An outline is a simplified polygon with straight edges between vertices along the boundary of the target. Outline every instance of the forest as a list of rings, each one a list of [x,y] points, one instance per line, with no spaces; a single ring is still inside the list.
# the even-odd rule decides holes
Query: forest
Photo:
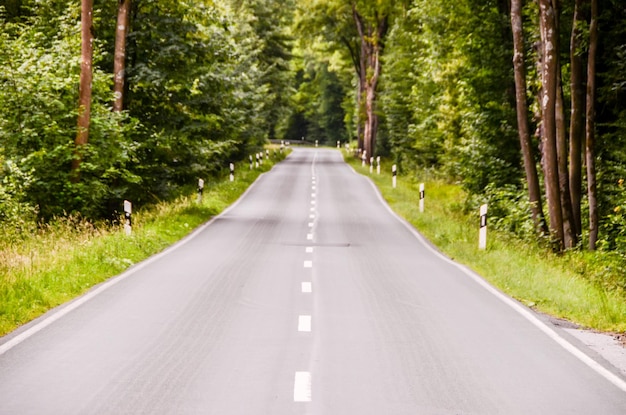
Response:
[[[0,7],[0,227],[5,242],[51,219],[74,214],[89,220],[116,220],[125,198],[143,206],[173,198],[194,186],[198,179],[223,176],[230,162],[240,162],[272,140],[317,140],[323,144],[349,143],[369,155],[392,159],[405,176],[427,173],[461,185],[467,193],[466,210],[489,202],[490,224],[555,252],[577,249],[626,253],[626,4],[619,0],[233,0],[1,0]]]

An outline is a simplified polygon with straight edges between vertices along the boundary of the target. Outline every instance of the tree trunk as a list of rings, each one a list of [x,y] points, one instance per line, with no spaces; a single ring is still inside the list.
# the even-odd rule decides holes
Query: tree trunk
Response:
[[[583,64],[582,51],[582,27],[584,23],[583,15],[581,9],[583,0],[576,0],[573,19],[573,26],[571,35],[570,52],[571,82],[571,107],[570,130],[570,161],[569,170],[570,192],[572,206],[573,226],[578,239],[582,233],[581,212],[582,188],[582,146],[584,134],[584,112],[585,98]]]
[[[518,131],[525,169],[532,215],[536,231],[540,234],[544,235],[548,233],[543,212],[541,194],[535,158],[533,152],[532,142],[529,131],[527,99],[526,92],[527,87],[524,57],[524,49],[523,28],[521,12],[523,0],[512,0],[511,5],[511,22],[513,35],[514,51],[514,55],[513,59],[515,78]]]
[[[82,149],[88,142],[89,134],[90,118],[92,83],[92,76],[93,34],[92,29],[93,21],[92,17],[93,11],[93,0],[82,0],[81,7],[81,67],[79,91],[79,101],[77,134],[75,140],[75,152],[72,164],[72,176],[74,181],[80,181],[80,167],[82,160]]]
[[[386,34],[388,27],[388,19],[386,16],[378,17],[374,25],[365,22],[353,4],[353,15],[361,43],[361,56],[360,58],[361,66],[359,74],[359,82],[361,86],[361,91],[359,107],[359,125],[363,125],[363,148],[367,155],[367,158],[374,156],[375,152],[376,139],[378,124],[378,117],[376,112],[377,90],[378,81],[381,71],[380,57],[382,50],[381,42]]]
[[[557,67],[558,63],[557,57],[558,33],[556,29],[556,17],[554,8],[550,0],[539,0],[542,44],[542,100],[541,104],[542,110],[542,136],[544,165],[547,199],[550,218],[550,230],[557,250],[562,250],[564,241],[563,222],[559,181],[556,128]]]
[[[118,112],[122,111],[124,101],[126,50],[126,40],[129,27],[130,16],[131,0],[118,0],[118,9],[114,59],[114,94],[113,111]]]
[[[352,6],[353,16],[359,36],[360,44],[359,67],[357,72],[358,78],[357,114],[357,127],[358,149],[365,150],[365,133],[366,126],[365,119],[366,85],[367,63],[368,52],[367,43],[365,40],[364,23],[362,18],[357,11],[355,5]]]
[[[556,67],[557,76],[556,81],[556,90],[555,113],[559,185],[563,222],[564,246],[567,249],[577,246],[576,233],[574,230],[571,197],[570,194],[568,152],[569,148],[562,83],[562,75],[560,53],[560,21],[561,17],[559,4],[559,0],[552,0],[555,18],[555,30],[557,34],[555,47]]]
[[[566,249],[573,248],[577,245],[576,233],[574,229],[569,179],[568,152],[569,143],[566,124],[564,102],[561,77],[561,72],[560,59],[557,59],[557,90],[555,112],[557,131],[557,149],[559,182],[559,186],[563,219],[564,245]]]
[[[591,0],[591,15],[589,31],[589,46],[587,72],[586,122],[586,150],[587,172],[589,211],[589,250],[595,250],[598,237],[597,187],[596,182],[595,155],[595,103],[596,81],[596,61],[598,45],[598,5],[597,0]]]

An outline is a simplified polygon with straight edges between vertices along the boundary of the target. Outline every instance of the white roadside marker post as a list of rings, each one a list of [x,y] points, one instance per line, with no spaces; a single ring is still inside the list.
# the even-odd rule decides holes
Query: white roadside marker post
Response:
[[[202,203],[203,192],[204,186],[204,181],[203,179],[199,179],[198,182],[198,190],[197,203],[200,204]]]
[[[397,183],[397,166],[394,164],[392,167],[392,186],[395,190]]]
[[[373,172],[374,161],[374,157],[370,157],[370,174],[374,173]]]
[[[253,159],[252,155],[249,156],[250,166],[250,170],[254,169],[253,168]]]
[[[365,167],[367,156],[367,151],[363,151],[362,156],[362,167]]]
[[[233,182],[234,180],[234,164],[232,163],[230,163],[230,181]]]
[[[256,160],[256,165],[255,163],[256,168],[258,168],[260,164],[259,154],[257,153],[255,154]]]
[[[337,149],[340,149],[340,141],[337,141]]]
[[[480,218],[479,241],[479,250],[486,250],[487,240],[487,216],[488,206],[489,205],[485,204],[480,207]]]
[[[129,200],[124,200],[124,204],[125,222],[124,227],[126,235],[131,235],[132,231],[132,204]]]
[[[281,155],[283,152],[283,151],[285,144],[284,140],[281,140],[280,151]]]
[[[424,211],[425,193],[425,187],[424,183],[421,183],[419,189],[419,208],[421,213],[425,212]]]
[[[380,156],[377,156],[376,160],[377,162],[377,174],[380,175],[381,166],[380,163]]]
[[[270,160],[269,159],[270,157],[270,154],[268,149],[266,149],[266,159]]]
[[[318,140],[315,140],[315,146],[317,149],[318,145]]]

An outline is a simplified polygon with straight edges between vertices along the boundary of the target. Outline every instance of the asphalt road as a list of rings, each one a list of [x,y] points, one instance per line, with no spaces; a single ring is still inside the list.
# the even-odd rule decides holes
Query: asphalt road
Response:
[[[334,150],[296,149],[288,159],[260,178],[240,202],[182,244],[149,261],[75,302],[0,340],[0,415],[53,414],[342,414],[509,414],[626,414],[626,395],[623,380],[562,340],[557,328],[546,327],[520,306],[496,293],[474,276],[434,252],[386,208],[368,180],[354,173]]]

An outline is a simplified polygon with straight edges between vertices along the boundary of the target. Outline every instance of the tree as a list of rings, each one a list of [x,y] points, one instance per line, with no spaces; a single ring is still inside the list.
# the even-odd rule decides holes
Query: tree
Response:
[[[359,114],[364,118],[358,121],[363,127],[363,149],[367,155],[373,156],[375,152],[378,127],[377,100],[377,90],[382,68],[381,61],[381,55],[383,51],[383,43],[388,30],[390,14],[394,2],[388,2],[384,4],[379,3],[377,8],[368,7],[367,3],[353,2],[351,4],[353,17],[360,41],[359,65],[357,70],[359,89]]]
[[[383,0],[374,2],[363,0],[318,0],[301,13],[306,17],[300,26],[309,28],[316,33],[322,33],[328,43],[330,50],[335,51],[341,49],[347,61],[352,63],[356,78],[356,132],[359,147],[372,156],[376,153],[376,136],[379,124],[377,111],[378,87],[382,71],[382,57],[385,39],[394,13],[399,6],[396,0]]]
[[[569,163],[569,179],[573,221],[575,233],[580,236],[582,232],[581,210],[582,194],[582,145],[584,138],[585,96],[583,64],[583,29],[586,22],[582,10],[583,0],[575,0],[572,28],[570,42],[570,85],[571,101]]]
[[[529,131],[527,101],[526,93],[527,89],[523,32],[522,13],[522,8],[523,0],[512,0],[511,5],[511,23],[513,35],[514,47],[514,56],[513,61],[515,78],[518,130],[523,157],[532,215],[536,230],[541,234],[547,233],[542,204],[541,193],[532,143]]]
[[[114,58],[114,94],[113,111],[119,112],[123,110],[124,100],[126,57],[126,42],[129,29],[131,5],[131,0],[118,0],[118,10],[116,30]]]
[[[596,59],[598,47],[598,0],[591,0],[591,11],[589,33],[589,44],[587,74],[586,113],[586,151],[587,173],[589,212],[589,250],[595,250],[598,238],[599,222],[597,195],[597,179],[596,175],[595,122],[596,78]]]
[[[79,92],[78,129],[75,141],[76,148],[74,158],[72,162],[72,171],[74,180],[78,181],[80,176],[79,171],[83,156],[82,152],[84,146],[88,143],[89,135],[89,129],[91,117],[91,100],[93,76],[92,68],[93,62],[93,0],[81,0],[81,68]]]
[[[551,0],[539,0],[540,14],[541,52],[541,82],[542,86],[541,99],[541,131],[543,150],[543,167],[550,221],[550,231],[558,250],[563,248],[564,241],[563,220],[559,182],[559,170],[557,148],[556,106],[558,61],[557,56],[558,35],[556,17],[556,13]]]

